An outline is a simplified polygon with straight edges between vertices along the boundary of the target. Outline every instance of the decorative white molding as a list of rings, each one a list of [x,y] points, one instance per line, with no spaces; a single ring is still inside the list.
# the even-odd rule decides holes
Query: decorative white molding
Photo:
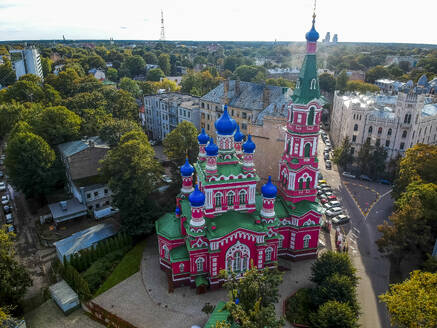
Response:
[[[198,237],[196,241],[192,246],[194,248],[199,248],[204,246],[208,246],[208,243],[205,241],[201,239],[203,238]]]
[[[314,221],[310,219],[309,219],[303,223],[303,226],[306,226],[315,225],[315,221]]]

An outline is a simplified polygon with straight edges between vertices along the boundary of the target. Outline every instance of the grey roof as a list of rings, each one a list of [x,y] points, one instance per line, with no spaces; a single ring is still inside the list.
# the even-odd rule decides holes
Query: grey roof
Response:
[[[431,104],[426,104],[422,109],[421,116],[425,116],[425,117],[437,115],[437,104],[435,103]]]
[[[396,115],[390,108],[386,107],[383,107],[385,108],[373,110],[370,114],[372,116],[379,119],[396,119]]]
[[[100,241],[115,235],[119,229],[114,224],[110,223],[103,223],[78,232],[66,238],[56,242],[54,244],[62,259],[64,255],[67,257],[79,251],[90,247]]]
[[[283,87],[259,84],[250,82],[240,81],[240,90],[239,94],[236,94],[235,89],[235,80],[229,80],[228,101],[228,106],[251,110],[263,110],[264,108],[263,98],[264,88],[268,88],[269,92],[269,103],[274,103],[280,100],[283,96]],[[224,89],[224,83],[221,84],[202,97],[201,100],[216,103],[223,103]]]
[[[62,202],[58,202],[54,203],[48,205],[51,212],[54,220],[56,221],[57,219],[69,216],[70,218],[74,218],[75,216],[73,215],[77,214],[77,217],[83,215],[83,212],[86,212],[87,210],[86,206],[80,203],[76,198],[73,198],[68,200],[64,201],[66,205],[64,210],[61,205]]]
[[[89,137],[89,138],[85,140],[81,140],[73,141],[65,143],[58,145],[60,152],[64,155],[62,156],[67,157],[71,156],[88,148],[92,145],[97,148],[105,148],[109,149],[109,145],[102,140],[97,136],[93,136],[95,137]]]
[[[54,298],[58,303],[62,304],[66,304],[72,302],[70,301],[78,300],[78,295],[74,291],[68,284],[68,283],[63,280],[61,280],[61,281],[49,287],[49,290],[51,294],[52,298]]]

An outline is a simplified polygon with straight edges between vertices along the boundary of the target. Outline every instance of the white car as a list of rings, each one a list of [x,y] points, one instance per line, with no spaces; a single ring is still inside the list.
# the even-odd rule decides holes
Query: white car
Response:
[[[2,205],[7,205],[9,202],[9,197],[6,195],[5,195],[1,197],[1,201]]]
[[[352,179],[356,179],[356,176],[349,172],[344,172],[341,174],[345,177],[352,178]]]
[[[330,216],[330,217],[338,215],[343,213],[343,209],[340,207],[334,207],[330,209],[325,212],[326,216]]]
[[[332,206],[330,207],[340,207],[341,205],[339,201],[335,200],[331,201],[328,203]]]
[[[171,183],[172,181],[172,179],[167,175],[162,175],[162,177],[161,177],[164,182],[167,183]]]
[[[332,221],[335,224],[344,224],[349,222],[350,220],[350,218],[346,215],[343,214],[339,215],[333,218]]]
[[[0,182],[0,191],[5,191],[6,189],[6,187],[5,182]]]
[[[8,224],[12,224],[13,222],[13,216],[10,212],[9,214],[6,214],[5,219],[6,219],[6,223]]]

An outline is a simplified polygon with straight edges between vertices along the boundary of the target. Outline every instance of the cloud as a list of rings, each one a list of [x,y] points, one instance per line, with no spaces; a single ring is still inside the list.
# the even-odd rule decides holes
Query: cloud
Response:
[[[127,29],[129,28],[125,26],[121,26],[120,29]]]

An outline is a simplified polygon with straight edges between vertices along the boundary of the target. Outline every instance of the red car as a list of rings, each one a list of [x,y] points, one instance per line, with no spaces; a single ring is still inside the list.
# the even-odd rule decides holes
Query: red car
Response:
[[[320,200],[321,204],[324,204],[328,202],[328,199],[327,198],[323,198],[321,199]]]
[[[333,200],[337,200],[337,199],[336,195],[331,195],[327,197],[329,198],[328,199],[329,201]]]

